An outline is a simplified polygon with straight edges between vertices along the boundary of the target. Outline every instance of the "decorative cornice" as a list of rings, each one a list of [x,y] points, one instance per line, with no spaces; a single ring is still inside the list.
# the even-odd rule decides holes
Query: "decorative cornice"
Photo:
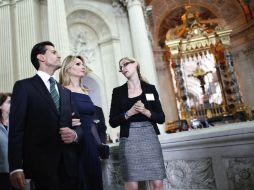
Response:
[[[210,45],[213,44],[215,44],[216,40],[216,35],[214,34],[211,35],[207,36],[198,37],[191,39],[188,40],[186,39],[181,40],[183,39],[168,40],[165,42],[166,44],[170,49],[171,55],[178,55],[178,53],[181,53],[186,54],[191,53],[200,52],[200,50],[205,50],[210,49]],[[217,32],[217,34],[220,38],[222,42],[225,46],[230,46],[230,33],[233,31],[229,29],[227,30],[222,30],[224,31]]]

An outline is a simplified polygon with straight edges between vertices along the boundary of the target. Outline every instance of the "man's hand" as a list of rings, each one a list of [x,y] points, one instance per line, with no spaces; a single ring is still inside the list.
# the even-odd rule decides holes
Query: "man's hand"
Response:
[[[60,128],[59,134],[61,135],[61,138],[65,144],[69,144],[74,142],[75,138],[77,138],[77,136],[76,132],[75,132],[71,129],[68,127],[62,127],[64,128]]]
[[[23,171],[18,171],[16,172],[11,174],[10,177],[11,184],[16,188],[19,189],[24,189],[26,181],[25,179],[25,175],[24,175]]]

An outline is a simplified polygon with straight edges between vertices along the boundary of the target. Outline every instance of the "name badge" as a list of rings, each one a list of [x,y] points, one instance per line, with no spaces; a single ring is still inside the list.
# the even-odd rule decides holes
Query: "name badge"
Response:
[[[145,94],[147,102],[148,101],[154,101],[155,99],[153,94],[151,93],[147,94]]]

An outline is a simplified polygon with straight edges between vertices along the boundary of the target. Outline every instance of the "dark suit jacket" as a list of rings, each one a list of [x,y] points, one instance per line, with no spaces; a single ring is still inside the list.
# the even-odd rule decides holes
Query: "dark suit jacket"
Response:
[[[98,133],[99,136],[102,143],[106,144],[106,129],[105,120],[102,108],[97,106],[95,106],[94,122],[96,126]]]
[[[109,121],[110,125],[114,128],[120,125],[120,137],[128,137],[129,135],[130,119],[126,120],[124,115],[127,110],[128,112],[129,107],[126,107],[126,101],[128,98],[128,87],[126,82],[125,84],[119,87],[113,89],[111,104],[110,117]],[[141,86],[143,93],[148,94],[153,94],[154,98],[154,101],[146,101],[145,104],[146,109],[150,110],[151,114],[151,117],[147,119],[152,123],[155,130],[157,134],[160,134],[158,127],[156,123],[162,124],[165,120],[165,116],[160,103],[159,96],[156,90],[155,86],[142,81]]]
[[[72,109],[70,91],[62,86],[58,85],[58,88],[60,96],[60,113],[58,113],[50,94],[47,88],[39,76],[35,75],[34,77],[18,81],[14,85],[12,97],[12,103],[10,113],[9,147],[9,159],[10,171],[17,169],[23,169],[25,173],[26,177],[48,176],[56,172],[60,162],[62,159],[67,172],[70,176],[77,176],[77,160],[76,143],[64,144],[61,139],[59,132],[60,127],[71,127],[71,117]],[[82,133],[81,127],[73,127],[79,137],[81,137]]]

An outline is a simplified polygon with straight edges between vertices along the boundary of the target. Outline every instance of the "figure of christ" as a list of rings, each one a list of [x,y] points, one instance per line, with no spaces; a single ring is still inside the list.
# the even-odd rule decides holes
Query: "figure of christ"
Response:
[[[194,72],[193,73],[188,75],[188,77],[193,77],[197,78],[200,82],[200,86],[202,90],[203,95],[205,95],[205,82],[204,77],[208,74],[213,72],[211,71],[209,71],[205,72],[201,67],[199,62],[197,62],[197,66]]]

